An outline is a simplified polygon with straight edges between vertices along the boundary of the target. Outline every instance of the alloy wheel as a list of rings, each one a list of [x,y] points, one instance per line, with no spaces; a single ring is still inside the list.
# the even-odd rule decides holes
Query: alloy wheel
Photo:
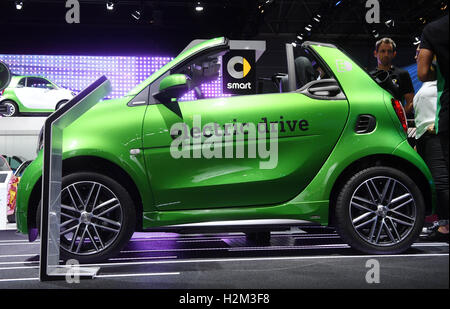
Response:
[[[123,217],[122,205],[116,195],[106,186],[97,182],[89,181],[84,181],[71,184],[65,187],[61,193],[61,224],[60,228],[61,244],[62,249],[76,255],[91,255],[96,254],[110,247],[117,238],[121,230],[123,223]]]
[[[354,229],[361,238],[372,245],[381,246],[392,246],[401,242],[410,235],[414,228],[417,215],[416,203],[412,194],[404,184],[394,178],[381,176],[371,178],[365,181],[357,187],[352,196],[349,207],[349,214]]]
[[[16,112],[16,106],[15,108],[14,104],[7,102],[4,103],[4,104],[6,107],[7,112],[2,115],[6,117],[10,117],[13,116]]]

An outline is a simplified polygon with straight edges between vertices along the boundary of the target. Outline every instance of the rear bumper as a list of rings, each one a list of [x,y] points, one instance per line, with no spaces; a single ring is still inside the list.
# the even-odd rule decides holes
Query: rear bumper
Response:
[[[17,227],[18,231],[24,234],[28,234],[30,226],[34,226],[34,222],[29,222],[29,208],[36,205],[30,205],[30,200],[33,190],[40,180],[42,173],[42,150],[38,156],[27,168],[24,172],[18,185],[16,204],[16,219]]]

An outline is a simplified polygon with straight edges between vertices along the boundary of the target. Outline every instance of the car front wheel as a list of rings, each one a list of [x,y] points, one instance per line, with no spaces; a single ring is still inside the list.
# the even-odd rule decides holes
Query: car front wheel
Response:
[[[425,207],[422,193],[412,179],[404,173],[391,167],[371,167],[356,174],[343,186],[337,199],[335,211],[336,223],[336,229],[344,241],[357,250],[370,254],[396,254],[407,250],[418,237],[423,226]]]
[[[134,232],[136,216],[135,208],[132,200],[126,190],[116,181],[106,176],[89,172],[79,172],[65,176],[62,180],[61,203],[60,246],[60,252],[63,259],[75,259],[82,263],[93,263],[103,261],[118,254],[121,249],[126,245]]]

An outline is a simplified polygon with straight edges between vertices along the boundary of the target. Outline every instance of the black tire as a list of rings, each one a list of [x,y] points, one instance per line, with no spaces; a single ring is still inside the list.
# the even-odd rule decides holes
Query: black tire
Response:
[[[359,172],[349,179],[341,189],[336,202],[335,215],[337,231],[345,242],[355,249],[368,254],[397,254],[406,251],[418,237],[423,226],[425,214],[425,206],[422,194],[418,187],[411,178],[399,170],[389,167],[372,167]],[[383,200],[383,192],[386,187],[386,193]],[[364,196],[366,192],[365,201],[361,200]],[[406,212],[399,215],[400,212]],[[414,218],[412,220],[406,218]]]
[[[270,243],[271,234],[270,231],[258,231],[256,232],[246,232],[246,240],[249,242],[261,245],[269,245]]]
[[[95,239],[99,239],[101,234],[108,234],[108,231],[101,230],[104,228],[112,228],[104,222],[91,217],[90,223],[83,223],[83,212],[78,216],[78,212],[71,205],[67,205],[75,210],[71,211],[61,209],[64,213],[78,218],[78,221],[61,214],[61,226],[68,221],[75,220],[74,226],[80,226],[80,229],[87,227],[87,230],[92,236],[96,245],[89,245],[93,242],[81,243],[81,248],[86,247],[86,252],[75,252],[71,251],[71,242],[74,238],[68,240],[66,235],[70,234],[61,235],[60,244],[60,255],[63,260],[76,259],[80,264],[89,263],[95,263],[107,260],[109,258],[117,255],[120,251],[129,241],[135,229],[136,215],[135,207],[131,198],[126,190],[116,181],[106,176],[100,174],[89,172],[78,172],[63,177],[62,184],[61,202],[64,206],[69,196],[67,187],[73,185],[78,186],[78,190],[83,190],[84,185],[91,182],[103,186],[98,195],[101,199],[102,190],[114,194],[120,206],[110,213],[114,214],[120,212],[121,225],[116,234],[109,243],[104,242],[104,248],[100,250],[97,249],[97,244],[100,248],[101,241],[95,242]],[[40,205],[39,205],[36,218],[38,230],[40,230]],[[65,230],[73,227],[69,224]],[[83,238],[88,240],[88,234]],[[79,233],[76,239],[81,238]],[[113,218],[106,218],[111,221]],[[104,225],[101,229],[100,225]],[[97,238],[94,233],[97,233]]]
[[[68,100],[63,100],[58,103],[57,104],[55,110],[57,110],[61,108],[62,106],[68,102]]]
[[[20,115],[20,112],[17,104],[13,101],[9,100],[6,100],[2,102],[1,105],[7,106],[7,113],[2,115],[5,117],[16,117]],[[12,108],[12,112],[11,110]]]
[[[16,223],[15,212],[12,214],[7,216],[7,219],[8,223]]]

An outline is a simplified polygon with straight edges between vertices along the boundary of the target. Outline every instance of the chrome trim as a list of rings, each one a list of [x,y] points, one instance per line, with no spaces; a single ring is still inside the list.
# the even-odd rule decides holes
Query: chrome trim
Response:
[[[170,225],[170,227],[198,227],[231,226],[240,226],[273,225],[294,225],[315,224],[307,220],[284,219],[256,219],[254,220],[241,220],[219,221],[214,221],[198,223],[184,224],[174,225]]]

